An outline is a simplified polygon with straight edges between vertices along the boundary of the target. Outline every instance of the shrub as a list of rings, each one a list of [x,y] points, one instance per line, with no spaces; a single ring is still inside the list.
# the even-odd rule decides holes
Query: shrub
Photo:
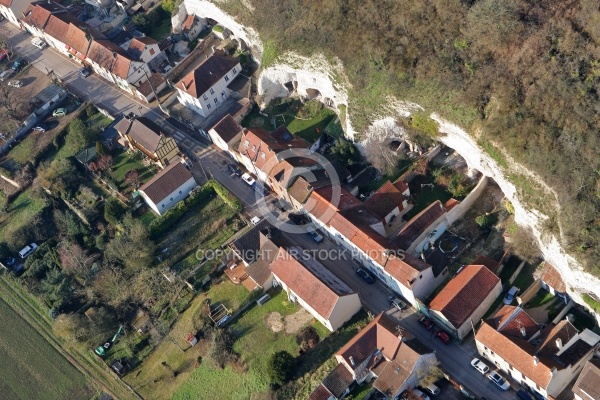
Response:
[[[296,360],[289,352],[285,351],[278,351],[272,355],[269,361],[269,373],[272,383],[278,384],[280,385],[286,383],[291,377],[294,370],[296,366]]]
[[[475,221],[481,228],[486,229],[494,225],[497,221],[497,216],[494,214],[487,213],[476,217]]]
[[[116,224],[122,218],[126,211],[126,209],[119,200],[113,197],[109,197],[106,201],[104,209],[104,217],[106,221],[112,224]]]
[[[297,334],[296,339],[297,344],[300,346],[301,352],[312,348],[316,346],[320,339],[317,330],[312,326],[306,326]]]
[[[210,179],[205,185],[202,189],[208,188],[212,189],[219,196],[223,202],[229,206],[237,212],[242,212],[243,207],[240,201],[230,192],[222,185],[214,179]]]

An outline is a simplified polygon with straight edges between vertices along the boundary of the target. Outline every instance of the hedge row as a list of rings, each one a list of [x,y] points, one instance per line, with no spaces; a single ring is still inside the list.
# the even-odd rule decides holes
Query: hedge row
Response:
[[[229,206],[237,212],[241,212],[243,208],[241,203],[238,198],[233,195],[230,191],[217,181],[212,179],[206,183],[204,187],[208,187],[212,188],[217,195],[221,198],[223,202]]]
[[[151,237],[155,238],[159,237],[165,233],[177,222],[184,216],[186,212],[195,207],[197,204],[215,194],[221,198],[225,204],[229,206],[239,213],[243,208],[239,200],[234,196],[223,186],[215,180],[210,180],[203,186],[185,200],[180,202],[162,216],[153,220],[150,224],[149,229]]]

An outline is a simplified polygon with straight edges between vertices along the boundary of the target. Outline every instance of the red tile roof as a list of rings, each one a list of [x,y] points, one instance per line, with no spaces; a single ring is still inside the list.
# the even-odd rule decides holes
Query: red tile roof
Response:
[[[589,361],[585,364],[573,387],[573,392],[581,398],[585,400],[600,400],[600,359],[595,358]]]
[[[447,212],[439,200],[433,203],[414,217],[401,228],[393,242],[403,249],[409,248],[416,239],[436,221]]]
[[[334,191],[332,185],[327,185],[315,189],[316,192],[324,199],[330,202],[334,201],[338,203],[336,207],[340,210],[344,210],[363,204],[360,200],[343,187],[340,187],[340,194],[339,199],[334,199]]]
[[[211,128],[213,130],[217,133],[222,140],[228,143],[245,129],[229,114],[224,117]]]
[[[155,73],[151,75],[149,79],[144,82],[138,87],[138,91],[144,95],[148,96],[158,90],[157,88],[165,82],[165,80],[159,72],[155,72]]]
[[[61,5],[53,2],[52,3],[42,2],[28,5],[28,7],[24,13],[23,21],[27,24],[31,25],[40,29],[44,29],[52,13],[67,12]]]
[[[403,193],[408,190],[409,190],[409,186],[407,182],[406,182],[400,178],[398,178],[394,183],[394,185],[399,192]]]
[[[288,191],[291,197],[293,198],[301,204],[306,203],[311,194],[313,190],[312,186],[308,183],[304,177],[300,176],[295,180],[295,182],[289,187]]]
[[[512,340],[508,337],[494,329],[488,322],[484,322],[481,326],[476,334],[476,340],[484,345],[503,359],[514,368],[544,389],[546,389],[552,378],[551,368],[540,361],[534,363],[533,350],[533,346],[523,340],[518,339]]]
[[[486,267],[482,265],[469,265],[465,267],[453,278],[447,284],[430,303],[430,308],[443,314],[446,318],[454,327],[458,329],[488,297],[496,286],[500,284],[500,279],[495,275]],[[474,324],[479,321],[473,321]]]
[[[322,385],[326,387],[332,395],[333,394],[336,398],[341,398],[345,391],[352,383],[354,379],[350,371],[342,364],[338,364],[330,374],[323,380]]]
[[[460,201],[457,200],[453,198],[452,198],[445,202],[444,205],[444,209],[445,207],[446,211],[449,211],[456,206],[460,204]]]
[[[561,293],[566,293],[566,286],[560,274],[556,268],[549,261],[545,261],[541,269],[534,272],[534,276],[535,276],[542,281],[555,290]]]
[[[8,8],[9,7],[10,7],[13,1],[14,0],[0,0],[0,5],[2,5]]]
[[[381,219],[385,218],[393,210],[398,207],[400,211],[404,208],[402,204],[406,197],[390,181],[387,181],[364,202],[364,206],[370,210]]]
[[[321,316],[326,319],[329,319],[340,297],[353,294],[350,288],[349,288],[335,276],[329,275],[327,284],[317,277],[314,273],[288,253],[285,249],[281,248],[270,266],[272,273],[300,298]]]
[[[191,178],[193,178],[190,172],[183,163],[178,162],[174,160],[173,163],[168,166],[157,174],[139,189],[139,190],[144,192],[155,204],[159,203],[172,193]]]
[[[491,326],[500,331],[505,335],[521,339],[529,340],[533,335],[539,331],[539,326],[522,308],[508,305],[504,305],[493,317],[488,320]],[[525,335],[523,335],[523,328],[525,331]]]
[[[541,333],[540,338],[541,342],[538,347],[537,354],[543,355],[549,357],[551,357],[562,349],[556,346],[556,339],[560,339],[564,347],[572,338],[576,336],[578,332],[574,326],[566,319],[565,319],[556,324],[549,324]]]
[[[230,56],[215,53],[208,58],[194,70],[181,79],[175,86],[193,97],[198,98],[206,92],[235,67],[238,66],[238,73],[241,69],[238,60]]]
[[[238,150],[239,153],[249,158],[254,164],[258,168],[268,173],[271,168],[273,168],[280,161],[276,159],[271,160],[272,157],[283,151],[293,149],[307,149],[309,146],[307,142],[299,136],[291,134],[283,124],[276,130],[269,134],[265,129],[255,128],[248,129],[243,135]]]
[[[123,49],[109,40],[105,39],[99,39],[97,40],[93,40],[87,55],[90,59],[122,79],[127,79],[129,76],[129,71],[131,66],[132,60],[128,57]]]
[[[188,15],[182,26],[182,31],[184,32],[192,28],[196,19],[196,16],[192,14],[190,15]]]
[[[309,395],[308,400],[328,400],[330,399],[332,395],[328,389],[322,384],[318,384],[320,385]]]
[[[355,366],[357,366],[372,356],[378,349],[386,359],[390,360],[395,358],[402,341],[399,329],[398,324],[394,321],[385,313],[381,313],[338,351],[336,355],[341,357],[352,367],[351,356]]]

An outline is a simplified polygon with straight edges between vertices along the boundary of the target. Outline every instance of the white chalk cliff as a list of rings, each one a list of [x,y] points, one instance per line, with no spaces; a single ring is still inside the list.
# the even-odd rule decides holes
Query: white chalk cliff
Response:
[[[517,196],[517,190],[494,159],[479,147],[473,137],[456,125],[434,112],[430,117],[439,123],[442,134],[440,141],[460,154],[466,161],[468,166],[495,180],[507,198],[514,205],[515,223],[531,228],[538,242],[544,257],[557,267],[567,286],[569,293],[577,303],[585,304],[580,296],[584,293],[600,293],[600,280],[583,270],[582,266],[564,251],[556,237],[541,236],[541,224],[547,217],[535,210],[529,210]],[[275,98],[288,96],[289,90],[283,85],[293,81],[296,93],[304,97],[309,89],[317,89],[323,98],[330,99],[337,110],[340,105],[348,107],[348,97],[346,89],[350,84],[344,74],[340,60],[334,60],[334,66],[321,54],[308,58],[289,52],[278,57],[272,65],[262,70],[258,79],[258,87],[261,105],[265,105]],[[236,36],[244,39],[254,52],[255,59],[260,61],[263,53],[263,45],[257,32],[253,29],[241,25],[231,16],[223,12],[215,4],[205,0],[184,0],[178,15],[173,18],[174,27],[185,19],[186,13],[214,19],[227,28]],[[388,105],[374,118],[373,127],[385,126],[393,128],[395,118],[408,116],[413,110],[422,109],[419,105],[389,98]],[[533,180],[551,196],[555,193],[533,173],[523,166],[516,163],[505,154],[510,169]],[[356,134],[351,125],[352,110],[347,108],[344,128],[348,137],[353,140]],[[373,129],[364,136],[374,135],[385,130]],[[251,3],[247,0],[242,3],[251,11]]]

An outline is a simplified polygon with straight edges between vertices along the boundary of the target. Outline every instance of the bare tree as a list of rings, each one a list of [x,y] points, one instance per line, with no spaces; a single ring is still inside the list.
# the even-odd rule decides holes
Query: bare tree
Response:
[[[139,172],[135,169],[128,171],[125,175],[125,183],[135,188],[139,187]]]

